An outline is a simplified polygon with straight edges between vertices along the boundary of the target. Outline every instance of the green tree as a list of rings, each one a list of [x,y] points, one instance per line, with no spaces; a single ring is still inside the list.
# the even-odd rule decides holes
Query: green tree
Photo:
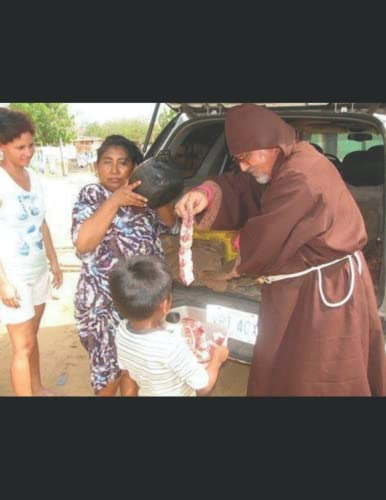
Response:
[[[169,122],[175,117],[177,113],[173,109],[169,108],[165,108],[159,113],[157,121],[155,127],[154,126],[153,138],[158,136],[158,135]]]
[[[144,120],[138,119],[119,119],[121,120],[116,120],[99,123],[94,122],[85,125],[83,129],[84,135],[89,136],[99,137],[103,139],[110,135],[116,134],[125,136],[126,137],[138,144],[142,144],[144,141],[148,127],[148,123]]]
[[[159,115],[157,122],[158,124],[161,128],[162,129],[176,116],[177,112],[170,108],[165,108]]]
[[[41,143],[45,145],[59,145],[61,139],[64,144],[71,142],[76,137],[74,116],[70,114],[67,103],[11,103],[9,108],[26,112],[34,122],[36,126],[36,133],[35,140],[37,144]]]

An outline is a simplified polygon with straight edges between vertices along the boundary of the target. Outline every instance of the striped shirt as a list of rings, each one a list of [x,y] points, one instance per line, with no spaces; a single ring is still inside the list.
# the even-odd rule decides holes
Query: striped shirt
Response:
[[[122,370],[127,370],[139,387],[139,396],[196,396],[196,391],[205,388],[209,382],[209,377],[207,371],[198,361],[183,338],[179,335],[162,329],[143,332],[136,332],[128,327],[127,321],[123,320],[118,326],[115,340],[117,349],[118,364]]]

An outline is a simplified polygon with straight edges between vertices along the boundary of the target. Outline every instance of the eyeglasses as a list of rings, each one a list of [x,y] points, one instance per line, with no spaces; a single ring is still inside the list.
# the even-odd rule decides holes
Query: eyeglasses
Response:
[[[232,157],[233,162],[234,162],[239,165],[241,163],[248,163],[248,157],[250,156],[250,152],[247,153],[241,154],[240,154]]]

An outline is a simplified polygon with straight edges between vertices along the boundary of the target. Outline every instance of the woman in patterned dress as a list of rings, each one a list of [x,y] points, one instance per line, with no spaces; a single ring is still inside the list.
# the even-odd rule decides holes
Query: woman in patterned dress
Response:
[[[80,339],[89,354],[91,371],[91,384],[97,396],[114,396],[119,388],[122,396],[134,396],[137,392],[137,386],[127,373],[122,373],[118,367],[116,349],[114,340],[116,328],[121,319],[112,302],[108,281],[109,273],[120,258],[136,255],[152,255],[163,257],[163,250],[159,235],[165,231],[178,232],[178,224],[170,204],[155,210],[147,208],[147,199],[132,191],[139,186],[140,181],[130,184],[130,177],[135,166],[143,162],[143,156],[135,144],[122,136],[113,135],[107,138],[98,151],[97,162],[97,171],[100,183],[84,186],[79,195],[73,210],[72,236],[78,258],[83,262],[75,298],[75,316]]]

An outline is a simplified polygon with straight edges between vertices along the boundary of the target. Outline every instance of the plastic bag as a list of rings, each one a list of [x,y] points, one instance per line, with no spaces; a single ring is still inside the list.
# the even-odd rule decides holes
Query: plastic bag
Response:
[[[184,186],[184,182],[178,166],[175,165],[168,155],[162,154],[145,161],[135,168],[130,179],[131,184],[141,179],[142,184],[135,189],[135,192],[144,196],[148,199],[148,206],[154,209],[160,207],[169,203],[181,194]]]

